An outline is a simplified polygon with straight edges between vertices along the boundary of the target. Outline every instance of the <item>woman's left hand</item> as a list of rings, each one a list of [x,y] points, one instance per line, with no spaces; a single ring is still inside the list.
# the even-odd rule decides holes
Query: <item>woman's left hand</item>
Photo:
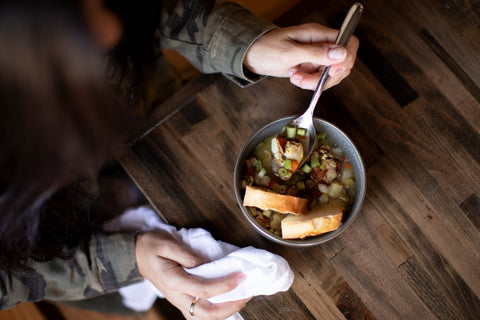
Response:
[[[329,78],[325,86],[325,90],[339,83],[348,76],[355,62],[359,43],[356,37],[352,36],[346,47],[334,45],[338,31],[315,23],[311,23],[303,25],[272,30],[256,40],[248,50],[244,60],[244,65],[251,71],[257,74],[280,77],[289,77],[291,83],[304,89],[315,90],[321,74],[322,66],[331,65],[329,72]]]

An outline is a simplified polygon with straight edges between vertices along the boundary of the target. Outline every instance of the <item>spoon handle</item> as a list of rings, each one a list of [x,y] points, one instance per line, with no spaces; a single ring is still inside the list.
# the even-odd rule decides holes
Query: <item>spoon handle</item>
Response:
[[[348,42],[361,17],[363,10],[363,5],[359,3],[355,3],[349,10],[343,22],[338,35],[336,39],[335,44],[345,46]],[[309,106],[307,112],[313,116],[313,112],[321,94],[325,85],[325,84],[329,77],[328,73],[331,66],[326,66],[323,70],[320,79]]]

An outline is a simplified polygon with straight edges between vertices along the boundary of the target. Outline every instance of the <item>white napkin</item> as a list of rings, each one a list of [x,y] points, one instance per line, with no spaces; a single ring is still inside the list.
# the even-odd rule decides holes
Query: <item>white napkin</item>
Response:
[[[208,299],[211,303],[216,303],[239,300],[259,295],[269,295],[288,290],[293,282],[294,275],[286,260],[282,257],[264,250],[251,247],[240,248],[234,245],[214,239],[208,231],[199,228],[183,229],[178,230],[174,227],[164,223],[156,212],[147,207],[140,207],[135,209],[128,210],[121,216],[106,225],[105,229],[111,231],[128,230],[147,231],[160,229],[167,232],[190,247],[193,251],[206,258],[211,262],[189,269],[185,268],[186,272],[208,279],[218,278],[239,271],[246,275],[246,279],[231,291]],[[139,311],[146,311],[152,306],[157,297],[164,298],[163,294],[147,279],[139,283],[122,288],[119,291],[123,298],[123,302],[127,307]],[[243,319],[238,313],[228,319]]]

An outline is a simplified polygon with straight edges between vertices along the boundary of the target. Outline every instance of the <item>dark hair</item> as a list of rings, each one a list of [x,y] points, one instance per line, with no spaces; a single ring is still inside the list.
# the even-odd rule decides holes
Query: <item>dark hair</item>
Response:
[[[154,40],[155,33],[157,30],[162,5],[160,0],[105,0],[104,6],[121,17],[124,27],[124,34],[120,42],[110,54],[112,66],[118,70],[129,84],[129,90],[124,92],[120,92],[120,88],[117,89],[126,103],[135,103],[137,91],[146,72],[147,68],[151,68],[153,62],[160,50],[160,44],[159,40]]]
[[[88,168],[97,167],[111,156],[111,151],[119,131],[125,123],[125,112],[106,83],[104,72],[106,58],[92,40],[84,21],[79,3],[71,0],[3,1],[0,6],[0,108],[0,268],[12,270],[28,268],[32,260],[43,261],[56,257],[67,258],[71,257],[76,247],[106,219],[104,215],[91,212],[86,214],[77,211],[70,204],[68,195],[74,190],[76,178]]]

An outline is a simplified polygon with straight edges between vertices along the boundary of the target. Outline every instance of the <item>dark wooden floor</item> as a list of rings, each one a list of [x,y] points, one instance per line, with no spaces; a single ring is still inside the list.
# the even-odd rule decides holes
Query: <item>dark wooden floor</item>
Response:
[[[363,0],[366,10],[355,34],[361,39],[357,64],[349,78],[323,95],[316,114],[343,129],[358,146],[367,168],[368,188],[365,205],[354,224],[339,237],[321,246],[305,250],[284,250],[265,244],[270,250],[284,253],[295,268],[295,281],[290,292],[274,297],[301,310],[301,315],[288,313],[294,309],[272,310],[267,319],[480,319],[480,1],[392,0]],[[281,26],[314,20],[334,27],[339,25],[351,1],[304,1],[277,21]],[[285,86],[284,79],[268,79],[248,89],[252,96],[238,103],[249,107],[265,88]],[[218,87],[235,94],[237,89],[214,78],[212,86],[203,93],[204,97],[222,93]],[[258,113],[257,125],[265,124],[279,115],[287,115],[288,106],[280,105],[277,114]],[[178,119],[173,118],[154,134],[176,139],[171,130]],[[148,183],[146,173],[135,167],[127,168],[136,181]],[[289,88],[285,93],[308,101],[309,93]],[[219,177],[211,183],[223,187],[232,181],[230,177]],[[253,302],[268,310],[269,298],[255,298]],[[139,159],[138,153],[145,141],[138,143],[132,158]],[[151,312],[146,319],[163,319],[157,313]],[[75,313],[62,310],[68,319],[76,319]],[[158,206],[160,195],[147,194]],[[164,201],[165,213],[176,204]],[[243,316],[254,316],[255,309],[247,309]],[[242,132],[242,140],[256,129],[253,125],[250,132]],[[202,121],[214,121],[208,113]],[[190,201],[199,201],[192,192]],[[189,146],[184,145],[185,153],[190,153]],[[16,316],[10,319],[33,319]],[[36,307],[25,303],[26,309]]]

